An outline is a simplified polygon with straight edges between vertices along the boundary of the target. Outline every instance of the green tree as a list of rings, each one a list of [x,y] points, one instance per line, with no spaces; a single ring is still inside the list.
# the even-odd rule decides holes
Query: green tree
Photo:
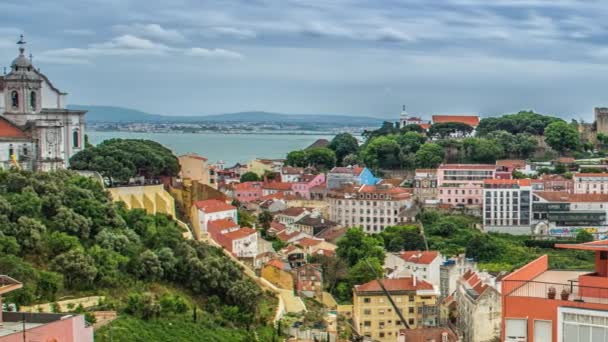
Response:
[[[486,234],[477,234],[469,240],[466,246],[466,256],[474,259],[478,262],[489,262],[494,260],[499,257],[502,251],[500,246],[490,235]]]
[[[255,182],[260,181],[260,177],[254,172],[249,171],[240,176],[240,181],[241,183],[246,182]]]
[[[585,230],[581,229],[582,230],[579,230],[576,236],[576,241],[580,243],[582,243],[594,241],[594,238],[592,234]]]
[[[255,221],[256,221],[254,216],[248,212],[244,210],[239,209],[237,217],[238,215],[237,223],[242,227],[254,227],[255,225]]]
[[[54,230],[65,232],[72,235],[78,236],[84,239],[88,238],[91,230],[92,222],[90,219],[76,213],[73,210],[66,207],[60,207],[51,222],[50,228]]]
[[[332,140],[328,146],[331,149],[335,152],[337,165],[347,165],[343,163],[345,157],[350,154],[357,154],[359,147],[358,141],[355,137],[348,133],[342,133],[335,136]]]
[[[464,140],[464,147],[466,151],[467,159],[475,162],[482,163],[493,163],[504,156],[504,149],[497,141],[488,139],[480,138],[468,138]]]
[[[5,233],[14,237],[18,240],[22,248],[22,252],[25,254],[29,254],[36,251],[40,250],[43,235],[46,231],[46,227],[38,220],[31,218],[22,216],[14,223],[9,224]]]
[[[506,131],[512,134],[527,133],[534,135],[543,135],[546,127],[550,124],[557,121],[562,121],[561,119],[551,116],[538,114],[531,111],[520,111],[519,113],[502,115],[497,117],[482,118],[476,130],[478,136],[482,137],[496,131]]]
[[[395,169],[400,167],[400,159],[399,161],[400,147],[394,137],[384,136],[380,136],[370,140],[363,148],[361,153],[364,163],[369,167],[374,168]]]
[[[157,255],[153,251],[149,250],[144,250],[135,260],[133,267],[133,272],[141,279],[148,280],[152,280],[150,281],[161,279],[163,275],[163,270],[161,262]]]
[[[457,122],[447,122],[445,123],[438,123],[434,124],[429,128],[428,133],[430,137],[443,139],[451,137],[463,137],[468,135],[473,132],[473,128],[469,125],[463,123]]]
[[[351,287],[355,285],[360,285],[381,277],[383,273],[383,267],[382,269],[383,260],[381,261],[373,257],[369,257],[358,261],[355,265],[350,268],[348,272],[348,280],[351,285]]]
[[[388,251],[395,252],[403,250],[420,250],[425,248],[424,240],[417,226],[392,226],[387,228],[379,234],[383,241],[385,247]]]
[[[270,228],[270,225],[273,220],[273,216],[269,211],[263,210],[258,216],[258,222],[263,229],[266,229]]]
[[[435,168],[440,165],[443,161],[445,154],[441,146],[434,143],[424,143],[420,148],[415,154],[415,158],[416,166],[420,168]]]
[[[328,170],[332,168],[336,165],[336,155],[334,151],[328,148],[322,147],[316,147],[318,148],[313,148],[306,151],[306,156],[307,164],[314,167],[319,170]]]
[[[298,151],[292,151],[288,153],[286,159],[285,164],[288,165],[296,167],[304,167],[308,166],[307,163],[307,156],[305,151],[301,150],[296,150]]]
[[[59,255],[51,262],[51,270],[55,271],[64,275],[66,284],[69,288],[82,288],[89,287],[93,282],[97,274],[97,268],[95,267],[93,259],[83,251],[79,249],[74,249]]]
[[[341,258],[350,266],[353,266],[360,260],[367,258],[375,258],[379,260],[384,260],[384,250],[382,246],[382,240],[378,237],[365,234],[360,228],[349,228],[345,234],[337,243],[336,255]]]
[[[561,153],[578,149],[580,142],[580,138],[578,132],[575,127],[572,126],[563,121],[558,121],[550,124],[546,127],[544,134],[546,143],[553,149]]]

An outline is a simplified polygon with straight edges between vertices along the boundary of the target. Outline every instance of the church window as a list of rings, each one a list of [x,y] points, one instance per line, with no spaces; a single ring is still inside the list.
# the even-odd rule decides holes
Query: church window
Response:
[[[32,110],[36,110],[36,105],[37,101],[36,96],[36,92],[32,91],[30,94],[30,105]]]
[[[17,91],[12,91],[11,95],[11,99],[12,107],[16,109],[17,108],[19,107],[19,96]]]
[[[73,133],[73,146],[77,148],[80,147],[79,137],[79,133],[78,130],[74,130]]]

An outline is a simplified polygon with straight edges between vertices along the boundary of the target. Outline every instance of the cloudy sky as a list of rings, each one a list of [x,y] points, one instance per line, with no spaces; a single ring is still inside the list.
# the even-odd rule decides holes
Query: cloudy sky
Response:
[[[234,1],[195,0],[1,0],[0,5],[0,65],[8,66],[17,53],[15,42],[24,33],[36,65],[61,89],[70,92],[70,103],[124,106],[162,114],[207,114],[251,110],[260,110],[293,113],[328,113],[396,117],[404,103],[409,112],[429,116],[434,113],[476,113],[486,116],[526,109],[568,117],[591,119],[593,106],[608,106],[608,2],[599,0],[241,0]]]

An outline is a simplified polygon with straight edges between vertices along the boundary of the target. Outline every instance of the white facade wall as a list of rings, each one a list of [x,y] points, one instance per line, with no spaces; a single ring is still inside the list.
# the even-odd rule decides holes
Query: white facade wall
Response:
[[[483,193],[483,212],[482,210],[484,229],[487,231],[511,233],[512,234],[530,234],[531,230],[532,206],[531,191],[531,187],[523,187],[519,188],[484,188]],[[522,208],[522,193],[528,199],[526,208]]]
[[[347,198],[329,198],[329,215],[331,220],[347,227],[362,227],[365,232],[370,233],[377,233],[381,232],[387,227],[405,223],[399,215],[401,211],[412,207],[412,203],[411,199],[390,200]]]
[[[574,193],[583,194],[608,194],[608,174],[605,176],[596,176],[588,177],[582,176],[583,177],[574,176]]]
[[[237,210],[235,209],[228,210],[209,213],[205,213],[203,210],[199,209],[197,210],[198,214],[199,226],[202,233],[207,233],[207,223],[211,221],[223,219],[230,219],[234,221],[234,222],[238,222],[237,217]]]
[[[258,234],[256,233],[242,238],[233,240],[232,245],[232,250],[234,254],[238,257],[246,258],[251,257],[255,257],[258,253]]]

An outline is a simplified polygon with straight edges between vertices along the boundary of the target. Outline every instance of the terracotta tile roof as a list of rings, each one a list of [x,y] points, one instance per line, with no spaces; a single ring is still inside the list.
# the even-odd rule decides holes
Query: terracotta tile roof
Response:
[[[284,166],[281,171],[282,174],[300,174],[304,173],[304,168],[298,167],[296,167]]]
[[[237,223],[230,219],[219,219],[221,220],[217,220],[209,221],[207,224],[207,228],[211,233],[211,231],[215,231],[219,232],[223,230],[238,227],[240,226]]]
[[[204,157],[200,156],[196,154],[185,154],[178,157],[181,158],[189,158],[196,159],[204,161],[208,161],[208,159]]]
[[[420,123],[422,124],[417,124],[424,130],[428,130],[431,126],[431,124],[427,123]]]
[[[282,182],[268,182],[270,183],[265,183],[263,186],[264,189],[273,190],[286,191],[291,190],[292,186],[292,183]]]
[[[364,185],[359,188],[358,192],[363,193],[374,193],[381,194],[379,193],[388,194],[406,194],[411,192],[409,190],[400,187],[390,186],[386,188],[374,185]]]
[[[273,220],[270,224],[270,228],[276,230],[274,231],[278,232],[282,231],[286,229],[286,226],[278,222],[274,221]]]
[[[443,164],[439,166],[439,169],[447,170],[460,169],[472,169],[476,170],[480,169],[487,170],[495,170],[496,166],[491,164]]]
[[[274,267],[280,270],[283,270],[284,268],[284,264],[282,261],[275,259],[271,259],[266,265]]]
[[[328,249],[324,249],[320,248],[314,253],[318,255],[322,255],[327,257],[331,257],[335,256],[336,252]]]
[[[494,185],[509,184],[517,185],[522,186],[530,186],[532,182],[531,179],[484,179],[484,184]]]
[[[496,162],[496,166],[505,166],[517,168],[523,168],[527,165],[525,160],[507,159],[502,159],[504,160],[497,160]]]
[[[382,279],[382,282],[387,291],[403,291],[426,290],[433,290],[433,285],[424,280],[418,278],[416,281],[416,286],[414,286],[412,277],[406,277],[408,278],[386,279]],[[355,285],[355,291],[360,293],[361,292],[377,292],[382,290],[376,280],[373,280],[369,282],[361,285]]]
[[[29,137],[24,131],[4,117],[0,117],[0,138],[11,138],[24,139],[28,139]]]
[[[290,207],[277,213],[277,215],[282,215],[287,216],[296,217],[302,214],[307,211],[308,211],[308,209],[304,207]]]
[[[236,210],[236,207],[233,206],[226,203],[222,201],[211,199],[213,200],[207,200],[199,201],[195,202],[195,206],[199,209],[203,210],[206,213],[220,212],[221,211]]]
[[[432,120],[433,124],[440,123],[448,123],[457,122],[466,124],[474,127],[478,126],[480,121],[479,116],[456,115],[433,115]]]
[[[576,173],[572,176],[575,177],[582,177],[591,178],[595,177],[599,178],[603,177],[604,178],[608,177],[608,173]]]
[[[567,164],[574,163],[577,161],[574,158],[570,157],[561,157],[555,160],[558,161],[556,162]]]
[[[234,189],[240,191],[245,191],[252,190],[261,189],[263,183],[261,182],[242,182],[244,183],[239,183],[234,185]]]
[[[309,247],[317,245],[323,242],[323,240],[310,238],[308,237],[306,237],[296,241],[295,243],[303,247]]]
[[[382,179],[379,184],[389,184],[395,187],[398,187],[403,181],[403,179],[400,179],[392,178],[390,179]]]
[[[587,202],[591,203],[604,202],[608,202],[608,194],[578,194],[563,192],[559,192],[555,191],[551,192],[545,192],[534,192],[534,194],[550,202]]]
[[[272,200],[285,199],[286,197],[286,195],[282,192],[278,192],[276,193],[270,194],[263,196],[262,196],[257,200],[263,201]]]
[[[298,231],[295,231],[291,233],[288,233],[287,230],[282,230],[284,231],[279,232],[276,236],[278,239],[284,242],[286,242],[302,233]]]
[[[234,240],[240,239],[254,234],[258,234],[256,230],[248,227],[244,227],[237,230],[224,234],[224,235],[227,239]]]
[[[409,329],[404,329],[400,330],[399,335],[401,336],[405,336],[405,341],[410,342],[416,342],[443,341],[442,336],[447,333],[448,342],[455,342],[459,340],[457,335],[448,327],[423,327],[425,328]]]
[[[436,251],[405,251],[400,253],[400,257],[405,261],[414,263],[419,264],[429,264],[435,260],[440,254]]]

